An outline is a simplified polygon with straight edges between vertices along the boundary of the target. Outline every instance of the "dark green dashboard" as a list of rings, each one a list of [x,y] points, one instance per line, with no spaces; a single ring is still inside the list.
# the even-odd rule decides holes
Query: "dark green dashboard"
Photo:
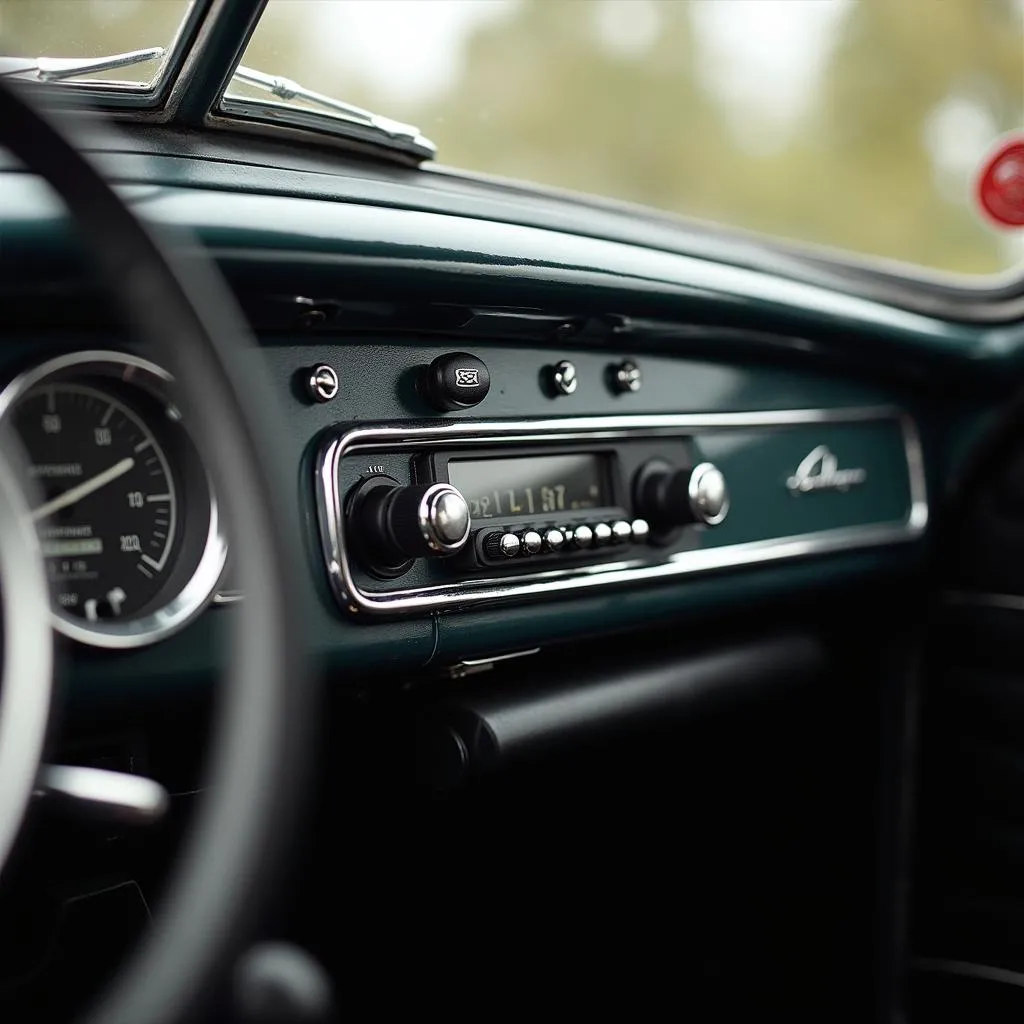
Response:
[[[1021,325],[943,317],[875,300],[851,281],[848,293],[782,263],[773,275],[750,259],[719,262],[666,247],[664,226],[646,243],[625,231],[629,211],[595,213],[591,229],[539,226],[540,213],[522,193],[417,171],[390,172],[379,180],[347,170],[262,168],[257,157],[187,155],[173,136],[162,153],[103,153],[137,212],[170,228],[185,227],[212,250],[253,324],[286,414],[292,490],[306,530],[309,636],[325,671],[344,666],[358,677],[476,658],[675,620],[697,623],[713,614],[871,579],[905,578],[922,570],[929,536],[928,514],[996,402],[1008,393],[1024,344]],[[735,503],[727,523],[699,543],[717,549],[841,531],[843,542],[752,562],[739,558],[678,576],[471,608],[447,607],[398,618],[352,615],[338,608],[325,572],[314,491],[314,460],[324,441],[351,427],[601,418],[612,422],[659,416],[691,417],[688,436],[734,480]],[[94,288],[63,218],[35,180],[11,168],[0,176],[0,265],[4,298],[3,379],[57,353],[97,347],[132,351],[131,339]],[[73,668],[81,693],[200,680],[215,669],[220,638],[233,613],[229,604],[211,607],[189,627],[150,650],[81,654]],[[472,410],[437,413],[415,389],[416,369],[449,351],[469,351],[486,362],[494,382],[485,402]],[[796,497],[784,485],[801,459],[825,444],[843,469],[866,469],[864,486]],[[300,387],[304,372],[322,362],[338,371],[341,392],[328,404],[311,403]],[[628,356],[643,369],[643,387],[634,394],[615,394],[607,385],[607,367]],[[562,357],[575,362],[580,384],[575,394],[554,398],[544,384],[546,368]],[[153,138],[141,131],[131,146],[153,149]]]

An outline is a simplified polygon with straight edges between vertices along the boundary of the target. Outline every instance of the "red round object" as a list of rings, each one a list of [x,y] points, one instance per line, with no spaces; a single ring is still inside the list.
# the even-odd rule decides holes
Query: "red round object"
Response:
[[[1024,136],[1016,136],[1006,140],[987,158],[977,179],[976,190],[977,199],[982,211],[991,222],[1001,227],[1024,227]]]

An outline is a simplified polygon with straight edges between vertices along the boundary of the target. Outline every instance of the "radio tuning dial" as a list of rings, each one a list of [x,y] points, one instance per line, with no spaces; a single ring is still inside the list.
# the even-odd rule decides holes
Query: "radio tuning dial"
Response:
[[[638,511],[649,522],[652,529],[661,533],[692,523],[700,523],[711,526],[721,523],[726,517],[729,506],[728,488],[723,473],[711,463],[701,463],[692,468],[677,468],[662,460],[654,459],[644,464],[637,472],[634,482],[634,500]]]
[[[350,504],[349,519],[358,543],[365,547],[365,559],[371,567],[391,573],[406,568],[410,559],[451,555],[463,549],[470,532],[470,509],[464,497],[456,488],[444,483],[403,486],[385,476],[369,480]]]

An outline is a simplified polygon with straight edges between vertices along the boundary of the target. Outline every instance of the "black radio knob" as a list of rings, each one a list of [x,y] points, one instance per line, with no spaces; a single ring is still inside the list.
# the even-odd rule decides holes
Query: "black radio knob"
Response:
[[[711,463],[701,463],[692,468],[677,468],[662,460],[655,459],[644,464],[637,472],[634,483],[634,500],[637,510],[650,524],[654,530],[662,532],[696,522],[711,526],[721,523],[726,517],[729,506],[728,488],[722,472]]]
[[[476,356],[462,352],[443,354],[435,358],[423,373],[420,383],[422,391],[434,407],[442,411],[471,408],[483,401],[490,389],[490,375],[486,364]]]
[[[444,483],[404,486],[378,481],[351,507],[359,539],[370,548],[370,561],[386,569],[394,569],[411,559],[452,555],[461,550],[467,541],[470,530],[470,509],[464,497],[456,488]]]

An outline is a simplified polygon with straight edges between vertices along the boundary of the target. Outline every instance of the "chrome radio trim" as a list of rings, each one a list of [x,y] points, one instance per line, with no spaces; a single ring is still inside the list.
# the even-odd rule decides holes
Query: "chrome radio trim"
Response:
[[[929,516],[923,454],[916,425],[909,415],[894,406],[698,414],[644,415],[509,421],[460,421],[402,426],[374,425],[350,428],[322,445],[315,464],[318,520],[329,583],[340,607],[354,614],[395,616],[465,608],[509,600],[525,600],[600,587],[640,583],[691,574],[910,541],[924,534]],[[456,583],[378,592],[362,591],[354,579],[345,548],[342,525],[343,496],[338,493],[337,476],[341,457],[358,450],[409,449],[442,445],[495,445],[534,442],[596,441],[746,428],[898,420],[902,428],[910,485],[910,511],[902,522],[869,524],[676,553],[655,566],[636,559],[540,571],[527,576],[474,578]]]

